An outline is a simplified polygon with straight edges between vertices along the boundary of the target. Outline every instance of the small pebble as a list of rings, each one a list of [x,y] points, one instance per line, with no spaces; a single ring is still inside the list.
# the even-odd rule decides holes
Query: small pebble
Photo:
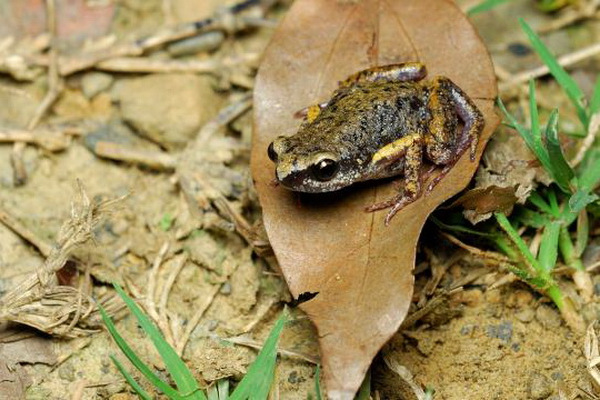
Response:
[[[542,374],[536,372],[531,375],[529,390],[531,399],[536,400],[540,400],[547,399],[553,392],[553,386],[552,381]]]
[[[210,31],[198,36],[175,42],[167,47],[167,50],[171,56],[175,57],[192,55],[203,52],[209,52],[218,49],[224,41],[225,37],[224,33],[221,31]]]
[[[89,72],[84,75],[81,81],[82,89],[83,94],[89,99],[93,98],[95,96],[99,93],[108,89],[112,85],[114,78],[110,74],[99,72]]]
[[[534,318],[535,317],[535,313],[533,309],[529,308],[526,308],[519,311],[514,314],[515,318],[522,322],[527,323],[531,322]]]
[[[499,290],[495,289],[490,290],[486,291],[485,296],[487,302],[492,304],[496,304],[501,303],[502,299],[501,295]]]
[[[485,330],[487,336],[493,338],[497,338],[507,343],[511,341],[513,332],[513,326],[511,321],[505,321],[500,324],[496,325],[488,325]]]
[[[549,306],[541,304],[536,310],[535,316],[538,321],[546,328],[557,328],[561,326],[562,322],[561,318],[559,314],[556,310]]]
[[[224,295],[230,295],[232,290],[230,282],[225,282],[222,286],[220,290],[220,293]]]

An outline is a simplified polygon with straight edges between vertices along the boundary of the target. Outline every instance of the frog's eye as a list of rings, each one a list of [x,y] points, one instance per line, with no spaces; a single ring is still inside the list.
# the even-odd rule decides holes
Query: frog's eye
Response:
[[[278,156],[275,150],[274,149],[274,142],[271,142],[267,150],[268,157],[269,157],[271,161],[276,162],[278,158]]]
[[[330,180],[335,176],[339,169],[339,165],[337,161],[330,159],[325,158],[321,160],[315,164],[311,166],[311,171],[313,175],[317,180],[322,181],[326,181]]]

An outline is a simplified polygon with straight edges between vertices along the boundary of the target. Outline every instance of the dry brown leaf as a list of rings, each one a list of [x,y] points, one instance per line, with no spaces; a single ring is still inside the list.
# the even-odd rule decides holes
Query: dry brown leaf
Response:
[[[263,208],[265,228],[291,292],[297,298],[306,292],[319,293],[300,306],[310,317],[318,329],[324,375],[328,396],[333,399],[351,399],[359,386],[375,354],[396,331],[405,317],[411,300],[414,280],[412,273],[417,241],[425,220],[433,209],[467,185],[478,165],[464,156],[432,193],[403,209],[386,228],[383,222],[386,212],[368,213],[363,211],[366,206],[389,198],[395,190],[392,183],[374,182],[346,191],[325,196],[301,197],[273,184],[274,168],[266,153],[267,146],[277,135],[292,135],[301,121],[294,119],[294,113],[310,105],[327,100],[339,81],[360,70],[371,66],[410,61],[420,61],[426,64],[430,76],[443,75],[450,77],[475,101],[486,117],[486,126],[480,141],[478,156],[499,120],[493,110],[496,87],[494,72],[488,53],[474,29],[451,0],[297,0],[275,34],[266,52],[258,74],[255,89],[255,128],[251,163],[256,186]]]
[[[511,213],[518,199],[515,195],[517,189],[517,185],[510,187],[502,187],[494,185],[489,185],[491,186],[476,188],[468,191],[450,205],[450,207],[461,206],[465,209],[464,213],[466,218],[472,223],[477,223],[490,217],[492,213],[498,211],[508,215]]]

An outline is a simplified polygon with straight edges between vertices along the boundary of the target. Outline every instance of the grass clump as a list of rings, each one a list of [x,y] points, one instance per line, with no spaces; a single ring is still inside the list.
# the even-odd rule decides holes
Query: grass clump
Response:
[[[110,334],[122,352],[155,389],[166,395],[169,399],[178,400],[230,400],[263,399],[267,398],[273,382],[277,356],[277,347],[280,335],[288,318],[285,311],[278,319],[254,362],[250,366],[246,375],[238,384],[233,392],[229,394],[229,381],[221,380],[205,394],[191,372],[169,343],[164,338],[158,329],[130,297],[118,285],[114,285],[118,293],[137,320],[142,329],[148,336],[161,357],[170,376],[175,384],[175,388],[162,379],[146,364],[139,357],[127,343],[117,330],[112,320],[101,306],[99,307],[105,324]],[[112,361],[134,391],[143,399],[153,399],[151,395],[145,391],[115,356],[111,356]]]

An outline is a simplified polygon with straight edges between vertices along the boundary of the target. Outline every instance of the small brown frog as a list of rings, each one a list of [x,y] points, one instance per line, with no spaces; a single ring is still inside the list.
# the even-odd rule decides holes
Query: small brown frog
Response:
[[[402,63],[372,68],[356,73],[341,83],[328,102],[307,108],[304,120],[296,134],[289,137],[278,136],[268,147],[268,156],[276,165],[276,180],[286,188],[294,191],[315,193],[334,191],[360,181],[390,177],[403,174],[403,190],[391,199],[368,207],[367,212],[390,208],[385,221],[386,225],[397,212],[423,195],[422,184],[424,159],[443,169],[431,182],[424,193],[429,193],[457,162],[466,149],[470,147],[470,159],[474,160],[479,136],[484,126],[482,114],[468,96],[447,77],[437,76],[428,82],[421,81],[427,74],[425,66],[420,63]]]

